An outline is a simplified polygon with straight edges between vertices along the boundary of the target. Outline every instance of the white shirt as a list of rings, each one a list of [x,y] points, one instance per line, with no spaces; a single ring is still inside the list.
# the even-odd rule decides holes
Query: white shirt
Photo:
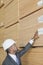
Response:
[[[17,56],[13,54],[9,54],[9,57],[10,55],[12,59],[18,64],[19,64],[19,62]]]
[[[34,39],[32,39],[28,42],[32,45],[34,41]]]
[[[16,63],[16,55],[10,54],[9,55],[13,58],[11,59],[15,60]]]

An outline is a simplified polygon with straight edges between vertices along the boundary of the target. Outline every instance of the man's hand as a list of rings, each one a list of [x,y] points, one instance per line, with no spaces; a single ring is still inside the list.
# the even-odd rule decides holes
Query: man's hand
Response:
[[[33,37],[34,41],[39,38],[38,33],[38,31],[36,31]]]

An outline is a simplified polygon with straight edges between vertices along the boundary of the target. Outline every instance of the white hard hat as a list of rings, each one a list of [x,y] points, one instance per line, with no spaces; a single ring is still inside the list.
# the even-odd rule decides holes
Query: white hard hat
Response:
[[[12,45],[16,43],[13,39],[6,39],[3,44],[4,51],[5,50],[6,50],[12,46]]]

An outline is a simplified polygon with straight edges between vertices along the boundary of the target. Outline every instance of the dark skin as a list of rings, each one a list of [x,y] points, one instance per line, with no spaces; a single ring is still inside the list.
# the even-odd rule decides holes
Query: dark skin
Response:
[[[9,49],[9,53],[11,54],[15,54],[18,48],[17,47],[15,43],[14,45],[12,45]],[[39,37],[38,36],[38,32],[36,31],[32,39],[34,39],[34,41],[38,39]]]
[[[17,48],[16,44],[14,44],[8,49],[10,54],[15,54],[18,48]]]
[[[38,39],[39,38],[38,33],[38,31],[36,31],[33,37],[34,41]]]

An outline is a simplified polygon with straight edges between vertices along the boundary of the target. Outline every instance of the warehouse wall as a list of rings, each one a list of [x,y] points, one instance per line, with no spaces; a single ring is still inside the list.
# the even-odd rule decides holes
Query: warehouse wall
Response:
[[[0,39],[0,59],[1,57],[0,61],[0,65],[2,65],[2,63],[6,55],[6,54],[3,49],[2,46],[3,41],[8,38],[12,38],[13,39],[17,42],[17,46],[20,47],[24,47],[27,43],[33,36],[36,30],[39,28],[43,27],[43,23],[39,23],[38,20],[38,16],[39,18],[42,14],[43,16],[43,6],[37,6],[37,2],[40,0],[25,0],[27,1],[23,0],[4,0],[5,5],[1,8],[0,9],[0,24],[4,24],[3,27],[0,27],[0,36],[1,34]],[[27,65],[25,64],[30,65],[43,65],[43,35],[41,36],[40,37],[35,43],[33,46],[33,48],[28,51],[21,59],[22,61],[22,65]]]

